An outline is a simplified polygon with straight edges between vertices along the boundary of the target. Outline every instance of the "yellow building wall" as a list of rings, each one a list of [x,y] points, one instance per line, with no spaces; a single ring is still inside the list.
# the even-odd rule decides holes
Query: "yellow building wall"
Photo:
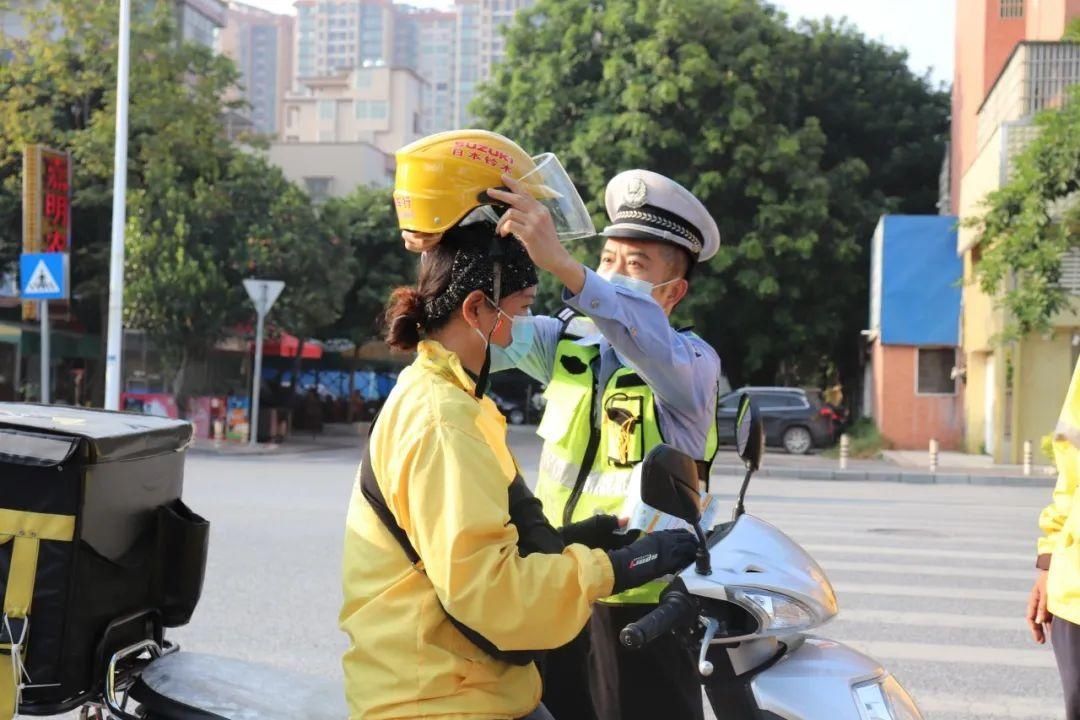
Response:
[[[988,360],[994,352],[992,337],[1000,331],[993,299],[982,291],[977,281],[972,251],[978,229],[966,226],[965,220],[978,217],[983,213],[982,202],[986,195],[999,187],[1001,174],[1002,132],[1000,127],[983,146],[961,181],[958,238],[958,251],[964,257],[964,271],[962,296],[961,349],[966,370],[966,380],[963,386],[964,437],[963,446],[968,452],[979,453],[985,448],[987,422],[991,423],[995,430],[995,439],[991,444],[996,455],[1003,452],[999,438],[1003,424],[1003,384],[994,405],[996,418],[986,418],[986,382],[992,382],[997,386],[997,379],[986,377]],[[1002,363],[998,362],[995,369],[1000,369]],[[1003,373],[994,374],[1003,378]]]
[[[963,343],[964,352],[989,352],[992,348],[992,338],[1002,330],[1001,313],[995,306],[993,298],[983,292],[975,275],[975,267],[972,261],[972,252],[969,250],[964,253],[964,283],[962,295],[963,311],[962,323]]]
[[[1015,463],[1022,462],[1023,441],[1032,442],[1036,455],[1042,437],[1053,431],[1070,381],[1073,369],[1073,354],[1072,337],[1076,329],[1062,328],[1049,337],[1030,335],[1019,344],[1014,372],[1014,425],[1009,462]]]
[[[983,408],[987,381],[987,359],[990,354],[972,352],[967,355],[966,366],[966,378],[963,391],[964,395],[965,427],[963,446],[965,451],[971,453],[981,453],[985,451],[985,420]],[[980,404],[979,408],[973,409],[968,406],[974,403]]]

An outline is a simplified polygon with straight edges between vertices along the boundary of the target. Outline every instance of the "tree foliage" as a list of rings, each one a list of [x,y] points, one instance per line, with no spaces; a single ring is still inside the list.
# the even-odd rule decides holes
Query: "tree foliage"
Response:
[[[321,216],[332,235],[351,251],[352,261],[351,287],[345,295],[345,306],[341,318],[331,331],[338,336],[347,338],[359,345],[377,335],[380,329],[379,318],[392,288],[415,281],[418,257],[403,250],[390,190],[361,187],[345,198],[331,199],[322,207]]]
[[[1006,312],[1006,327],[998,340],[1017,338],[1033,331],[1044,332],[1050,329],[1055,316],[1074,307],[1073,297],[1060,284],[1063,257],[1080,246],[1080,206],[1077,202],[1080,185],[1080,86],[1070,90],[1068,101],[1063,108],[1045,111],[1036,118],[1038,134],[1015,159],[1013,173],[1008,183],[986,196],[984,216],[968,219],[968,225],[977,229],[976,241],[981,257],[975,268],[982,290],[995,297]]]
[[[222,116],[237,106],[224,98],[239,76],[233,62],[203,47],[179,41],[172,3],[149,3],[133,13],[129,112],[128,215],[125,312],[128,325],[145,330],[176,372],[173,388],[182,395],[187,361],[205,354],[224,333],[253,319],[254,313],[240,280],[254,276],[284,280],[288,287],[273,310],[276,325],[305,339],[336,319],[351,281],[351,250],[329,233],[316,214],[308,197],[254,150],[237,147],[227,139]],[[107,289],[115,117],[117,1],[45,0],[38,10],[26,11],[31,33],[26,41],[0,40],[0,51],[11,55],[0,67],[0,263],[7,264],[20,252],[21,149],[29,143],[42,143],[74,153],[73,266],[77,312],[91,331],[103,331]]]
[[[129,324],[144,329],[176,369],[175,393],[183,395],[184,370],[190,359],[201,357],[231,329],[251,322],[255,313],[241,282],[248,277],[283,280],[287,287],[271,312],[273,324],[305,339],[334,321],[341,312],[344,295],[351,281],[351,259],[348,248],[329,234],[316,216],[307,196],[260,156],[234,150],[220,171],[197,179],[190,185],[170,184],[164,192],[152,193],[144,189],[134,192],[128,230],[127,287],[126,313]]]
[[[25,10],[29,33],[27,41],[0,40],[0,50],[10,53],[10,61],[0,64],[0,259],[8,262],[20,251],[21,155],[26,144],[41,143],[74,153],[73,269],[77,295],[98,303],[106,291],[111,214],[115,109],[117,2],[86,3],[79,0],[47,0],[37,9]],[[232,62],[198,45],[176,42],[175,14],[167,3],[154,3],[154,9],[133,13],[131,29],[131,53],[128,187],[164,191],[167,183],[189,183],[213,170],[230,150],[220,130],[224,91],[239,77]]]
[[[719,349],[729,373],[738,381],[810,380],[823,360],[836,360],[853,378],[858,361],[858,330],[866,325],[869,240],[879,214],[893,211],[932,212],[948,109],[947,96],[907,70],[905,55],[871,42],[844,24],[807,24],[793,30],[772,6],[748,0],[542,0],[509,31],[507,57],[474,105],[483,124],[509,136],[531,152],[554,151],[560,156],[599,221],[605,182],[621,170],[642,166],[677,179],[704,201],[720,225],[723,242],[718,258],[698,269],[680,314]]]

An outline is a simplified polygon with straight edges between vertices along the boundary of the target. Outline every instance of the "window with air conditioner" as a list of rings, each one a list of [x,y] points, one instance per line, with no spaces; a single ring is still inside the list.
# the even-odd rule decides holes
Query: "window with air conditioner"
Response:
[[[330,196],[332,182],[332,178],[326,177],[304,177],[304,183],[305,187],[312,201],[318,203],[327,200]]]
[[[1004,19],[1024,18],[1024,0],[999,0],[999,16]]]
[[[956,364],[956,348],[917,348],[917,383],[916,392],[920,395],[956,395],[956,381],[953,375],[953,369]]]
[[[1080,295],[1080,249],[1072,248],[1066,252],[1062,258],[1059,282],[1060,287],[1071,295]]]

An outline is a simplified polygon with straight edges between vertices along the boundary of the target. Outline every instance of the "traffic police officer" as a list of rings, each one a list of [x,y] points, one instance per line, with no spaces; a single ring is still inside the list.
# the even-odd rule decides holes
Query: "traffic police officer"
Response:
[[[566,286],[562,297],[569,309],[557,317],[514,317],[511,345],[494,353],[492,371],[514,365],[546,385],[546,409],[538,430],[544,442],[536,491],[552,524],[560,526],[601,513],[620,513],[634,468],[654,445],[665,442],[697,458],[703,487],[717,446],[716,409],[721,372],[718,353],[692,331],[673,328],[668,317],[689,292],[691,270],[717,253],[721,237],[715,221],[695,195],[669,178],[642,169],[616,175],[606,188],[605,203],[610,222],[597,271],[584,267],[559,243],[549,214],[514,178],[502,177],[509,190],[489,189],[490,196],[508,206],[499,223],[500,232],[519,237],[537,266],[552,273]],[[600,720],[628,720],[659,717],[702,718],[701,692],[694,661],[671,634],[639,652],[619,646],[618,631],[653,608],[664,583],[655,583],[597,604],[590,626],[589,681],[593,704]],[[560,695],[574,695],[573,678],[585,661],[579,645],[577,654],[550,657],[544,698],[555,715],[582,715]]]

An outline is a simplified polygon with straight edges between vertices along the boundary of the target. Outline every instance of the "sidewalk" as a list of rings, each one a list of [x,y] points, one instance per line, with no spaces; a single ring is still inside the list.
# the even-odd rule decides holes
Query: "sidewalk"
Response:
[[[813,480],[894,482],[932,484],[958,484],[1035,487],[1053,487],[1056,477],[1052,466],[1033,466],[1030,476],[1024,476],[1022,466],[1006,465],[994,465],[990,457],[949,452],[939,453],[937,473],[930,473],[928,453],[916,451],[888,451],[881,460],[850,459],[845,470],[840,469],[839,459],[817,455],[791,456],[776,448],[768,448],[759,475],[767,477]],[[742,464],[731,450],[727,449],[718,454],[713,467],[715,472],[726,475],[743,473]]]
[[[1033,466],[1031,476],[1024,476],[1022,466],[994,465],[990,457],[949,452],[939,453],[937,473],[929,473],[928,453],[919,451],[889,451],[879,460],[850,459],[846,470],[841,470],[837,459],[814,454],[801,456],[789,455],[778,448],[769,447],[758,475],[765,477],[831,481],[866,481],[934,484],[963,484],[985,486],[1053,487],[1056,479],[1052,466]],[[300,454],[362,448],[368,433],[368,423],[325,424],[323,433],[316,436],[301,431],[281,444],[263,444],[253,447],[246,443],[197,440],[189,451],[202,456],[234,457]],[[509,426],[511,445],[520,462],[528,466],[539,462],[539,441],[535,438],[535,426]],[[743,465],[731,447],[722,447],[713,464],[713,474],[728,476],[743,474]]]
[[[315,435],[308,432],[300,431],[290,436],[282,444],[262,443],[252,447],[248,442],[230,441],[216,441],[200,438],[195,440],[189,448],[189,452],[201,455],[228,457],[301,454],[331,450],[339,450],[362,447],[367,435],[368,423],[355,423],[351,425],[341,423],[325,424],[323,432]]]

